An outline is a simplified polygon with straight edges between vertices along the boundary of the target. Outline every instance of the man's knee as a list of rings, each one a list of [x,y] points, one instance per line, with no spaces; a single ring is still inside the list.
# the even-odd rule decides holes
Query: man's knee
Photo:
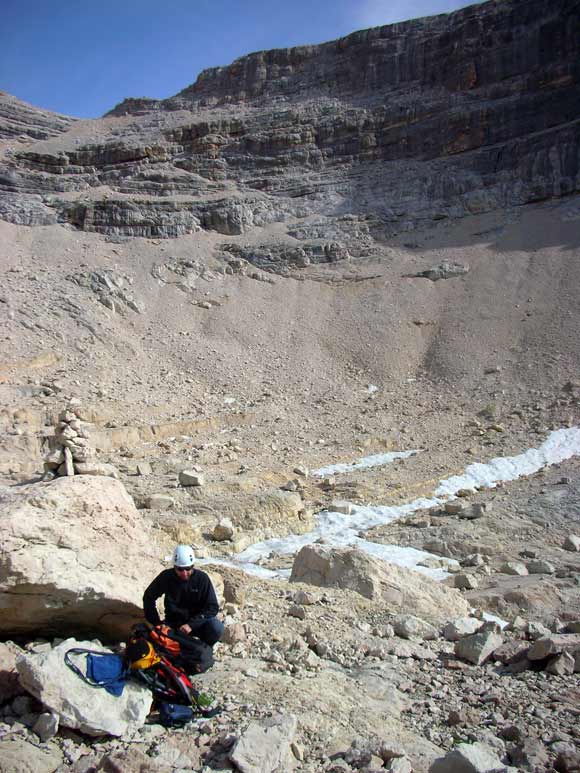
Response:
[[[201,638],[208,644],[212,645],[218,642],[222,637],[224,630],[224,624],[218,619],[216,617],[207,619],[202,631],[203,635]]]

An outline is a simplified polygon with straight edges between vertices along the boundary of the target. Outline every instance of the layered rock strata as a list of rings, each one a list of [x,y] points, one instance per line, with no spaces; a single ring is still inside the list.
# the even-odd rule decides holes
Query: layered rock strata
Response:
[[[77,121],[73,118],[37,108],[19,100],[4,92],[0,91],[0,140],[16,140],[20,142],[26,142],[32,140],[41,140],[56,136],[66,131]]]
[[[204,71],[194,84],[168,100],[126,100],[90,130],[31,145],[4,157],[0,170],[0,218],[33,226],[57,221],[114,237],[172,237],[205,229],[234,236],[269,223],[318,214],[328,219],[327,230],[336,234],[336,217],[370,215],[378,221],[378,234],[393,234],[431,220],[493,210],[576,193],[580,183],[578,101],[580,24],[575,1],[514,0],[481,4],[450,14],[362,31],[328,44],[254,53],[227,66]]]

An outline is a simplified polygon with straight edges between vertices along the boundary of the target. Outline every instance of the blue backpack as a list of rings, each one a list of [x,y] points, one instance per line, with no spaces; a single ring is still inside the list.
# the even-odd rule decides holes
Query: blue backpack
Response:
[[[217,707],[213,709],[205,709],[200,715],[200,710],[191,706],[164,702],[159,703],[159,720],[160,724],[166,727],[182,727],[194,719],[205,719],[213,717],[220,713],[221,709]]]
[[[196,713],[190,704],[189,706],[178,704],[162,702],[159,705],[159,720],[160,724],[166,727],[182,727],[195,718]]]

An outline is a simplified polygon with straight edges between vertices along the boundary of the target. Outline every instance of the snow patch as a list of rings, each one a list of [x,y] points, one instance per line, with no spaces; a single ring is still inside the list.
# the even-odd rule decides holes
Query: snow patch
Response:
[[[441,481],[432,498],[421,498],[399,506],[354,506],[351,516],[326,510],[318,514],[314,530],[306,534],[277,538],[254,544],[236,556],[230,564],[262,577],[288,577],[289,570],[274,571],[265,569],[256,564],[274,555],[289,555],[297,553],[303,546],[319,542],[336,547],[356,546],[370,554],[395,564],[416,570],[437,580],[441,580],[449,575],[444,569],[419,566],[420,562],[428,558],[440,559],[432,554],[412,548],[379,544],[362,539],[359,534],[375,527],[387,524],[421,509],[427,509],[440,505],[449,498],[454,498],[459,489],[474,489],[482,487],[494,487],[498,482],[513,480],[526,475],[530,475],[548,465],[555,464],[580,454],[580,427],[553,431],[541,446],[516,456],[492,459],[488,464],[479,463],[468,466],[463,475],[455,476]],[[331,471],[346,471],[341,468],[358,469],[377,465],[367,462],[380,458],[405,458],[418,452],[408,451],[367,457],[351,465],[334,465],[315,471],[315,475],[327,475]]]
[[[390,463],[397,459],[407,458],[419,453],[419,449],[401,452],[390,452],[368,456],[351,463],[339,463],[321,468],[312,472],[312,476],[323,477],[339,473],[348,472],[359,469],[366,469],[385,465]]]
[[[502,482],[514,480],[520,477],[530,475],[551,464],[557,464],[576,455],[580,454],[580,427],[557,430],[551,433],[543,444],[538,449],[531,449],[517,456],[507,457],[498,457],[485,464],[479,463],[473,464],[467,467],[462,475],[452,477],[440,482],[439,486],[435,493],[436,496],[455,496],[460,489],[468,489],[475,490],[480,487],[491,488],[496,486],[498,482]]]

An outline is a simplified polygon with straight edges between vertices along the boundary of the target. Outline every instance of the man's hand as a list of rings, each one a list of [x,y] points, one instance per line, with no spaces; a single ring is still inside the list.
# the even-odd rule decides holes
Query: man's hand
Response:
[[[189,624],[185,624],[181,626],[180,626],[179,630],[184,633],[186,634],[190,634],[192,631],[192,630]]]

